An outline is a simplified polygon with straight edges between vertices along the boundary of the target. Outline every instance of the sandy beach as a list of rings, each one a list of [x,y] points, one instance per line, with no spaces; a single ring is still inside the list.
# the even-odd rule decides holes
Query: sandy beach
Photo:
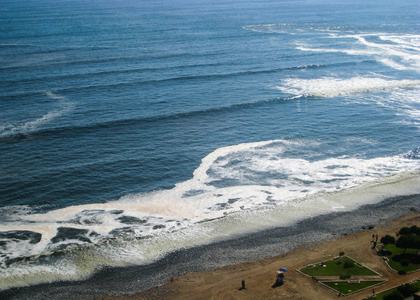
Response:
[[[420,225],[420,213],[414,212],[408,215],[371,229],[367,229],[359,233],[344,235],[334,240],[296,248],[282,255],[249,263],[237,264],[205,272],[188,274],[175,277],[167,284],[133,295],[126,295],[115,297],[106,297],[100,299],[117,299],[121,300],[128,299],[336,299],[338,294],[297,271],[297,270],[306,265],[330,259],[338,255],[340,251],[344,251],[346,255],[356,260],[363,265],[370,268],[380,274],[389,282],[374,287],[376,293],[383,291],[420,277],[420,271],[404,275],[399,275],[391,269],[387,265],[376,253],[372,248],[372,234],[378,234],[379,238],[387,234],[394,235],[402,226]],[[286,283],[282,286],[272,287],[276,279],[276,272],[281,266],[288,269],[286,276]],[[345,299],[360,299],[372,294],[372,288],[346,296]],[[241,289],[242,280],[245,280],[245,289]]]

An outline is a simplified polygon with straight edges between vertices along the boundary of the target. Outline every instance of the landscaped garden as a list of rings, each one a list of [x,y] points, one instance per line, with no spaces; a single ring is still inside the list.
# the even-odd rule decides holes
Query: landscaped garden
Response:
[[[379,274],[359,264],[347,256],[343,256],[345,252],[341,252],[339,257],[335,259],[307,266],[299,270],[303,273],[314,278],[321,277],[337,277],[337,280],[329,281],[322,281],[322,283],[331,288],[344,295],[351,293],[386,282],[383,280],[374,280],[364,281],[349,279],[353,276],[380,276]]]
[[[419,291],[420,291],[420,281],[410,284],[405,284],[376,295],[376,297],[371,297],[368,299],[385,300],[393,300],[404,299]]]
[[[319,277],[330,276],[336,276],[344,279],[353,276],[380,276],[377,273],[367,268],[362,266],[355,261],[348,257],[344,256],[337,259],[322,262],[315,265],[311,265],[300,269],[301,272],[309,276]]]
[[[385,245],[379,252],[380,255],[387,257],[387,260],[390,267],[402,274],[420,269],[420,255],[418,255],[418,251],[420,248],[420,228],[416,225],[411,227],[405,227],[401,228],[398,234],[399,235],[398,239],[388,235],[381,238],[381,243]]]
[[[341,252],[337,258],[323,262],[312,264],[300,269],[299,271],[309,276],[314,280],[321,280],[321,283],[335,290],[342,295],[353,293],[363,289],[372,288],[372,292],[375,286],[387,281],[388,280],[366,280],[365,276],[382,276],[360,264],[348,257],[344,256],[344,252]],[[382,247],[378,254],[384,256],[390,267],[402,274],[415,271],[420,270],[420,256],[418,253],[420,249],[420,227],[415,226],[401,228],[397,235],[397,238],[387,235],[381,238]],[[382,293],[378,294],[372,293],[372,295],[365,299],[392,300],[404,299],[416,292],[420,291],[420,281],[407,283]],[[377,235],[374,244],[376,247]]]

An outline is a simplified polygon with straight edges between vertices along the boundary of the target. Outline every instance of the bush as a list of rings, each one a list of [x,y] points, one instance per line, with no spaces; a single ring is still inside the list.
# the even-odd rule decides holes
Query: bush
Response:
[[[389,244],[395,244],[395,240],[396,242],[395,238],[389,235],[386,235],[380,239],[380,241],[381,243],[386,245]]]
[[[420,264],[420,255],[414,254],[412,254],[409,259],[411,263],[416,264]]]
[[[338,253],[340,254],[339,255],[340,257],[344,255],[346,253],[342,251]]]
[[[342,274],[338,277],[342,280],[348,279],[352,276],[350,275],[346,275]]]
[[[345,261],[343,265],[344,268],[353,268],[354,266],[354,262],[349,261]]]
[[[401,270],[397,272],[399,273],[397,274],[401,275],[405,275],[407,272],[405,270]]]
[[[405,297],[409,297],[413,294],[417,292],[417,289],[413,286],[409,284],[405,284],[400,286],[396,289]]]
[[[400,253],[402,254],[394,255],[392,258],[393,261],[400,262],[407,259],[409,260],[410,258],[410,254],[406,253]]]
[[[400,261],[400,264],[403,266],[408,266],[410,264],[410,260],[406,259],[404,259]]]
[[[384,296],[383,299],[386,300],[404,300],[404,296],[398,291],[394,291],[388,295]]]
[[[388,250],[383,249],[379,251],[380,255],[385,256],[391,256],[392,254],[392,252]]]

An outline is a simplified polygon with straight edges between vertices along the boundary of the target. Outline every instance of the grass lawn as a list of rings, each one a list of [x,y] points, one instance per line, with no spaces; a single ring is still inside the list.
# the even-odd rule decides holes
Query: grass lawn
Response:
[[[367,275],[380,275],[365,267],[357,265],[355,261],[345,256],[339,259],[326,261],[324,263],[324,267],[319,264],[311,267],[307,267],[300,269],[301,272],[309,276],[334,276],[349,275],[353,276],[362,275],[366,276]],[[355,264],[350,268],[343,268],[346,262]]]
[[[386,296],[390,294],[396,290],[398,289],[396,288],[394,288],[392,289],[379,294],[377,294],[375,298],[372,299],[382,300],[385,296]],[[418,290],[416,291],[420,291],[420,281],[418,281],[415,283],[411,285],[413,286]]]
[[[403,271],[408,272],[415,271],[419,269],[420,269],[420,263],[411,263],[411,262],[406,266],[402,265],[400,262],[404,260],[396,261],[394,260],[396,256],[403,256],[416,255],[414,250],[407,249],[403,255],[403,251],[405,249],[399,248],[393,244],[389,244],[384,247],[384,249],[393,253],[385,256],[388,257],[389,261],[388,262],[391,267],[392,268],[397,271]]]
[[[323,285],[324,284],[343,294],[347,294],[352,293],[371,286],[374,286],[381,283],[386,282],[384,281],[363,281],[359,283],[348,283],[347,281],[343,281],[337,282],[331,281],[333,282],[323,282]]]

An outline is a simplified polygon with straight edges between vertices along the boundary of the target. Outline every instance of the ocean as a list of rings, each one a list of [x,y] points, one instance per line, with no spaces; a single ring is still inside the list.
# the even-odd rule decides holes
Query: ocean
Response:
[[[62,0],[3,0],[0,9],[0,288],[5,297],[17,297],[17,290],[29,293],[38,285],[41,298],[55,298],[47,291],[53,287],[80,291],[81,282],[92,287],[85,299],[112,294],[135,292],[162,283],[174,275],[275,255],[301,243],[331,238],[337,233],[361,228],[420,208],[420,4],[413,1],[333,1],[329,0],[269,1],[219,0],[207,2],[195,0],[152,1]],[[104,288],[99,278],[117,282],[143,282]],[[276,236],[275,247],[269,247],[267,241]]]

